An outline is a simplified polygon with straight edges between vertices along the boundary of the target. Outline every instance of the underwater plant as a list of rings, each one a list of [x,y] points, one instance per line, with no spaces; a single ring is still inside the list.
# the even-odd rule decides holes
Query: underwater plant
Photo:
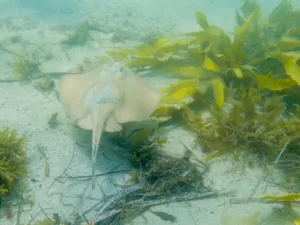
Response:
[[[230,155],[237,161],[242,160],[250,165],[254,163],[257,166],[268,170],[268,165],[275,166],[283,171],[285,175],[280,181],[275,182],[282,187],[294,192],[299,192],[299,160],[300,156],[299,152],[300,146],[299,142],[300,138],[300,107],[296,105],[293,113],[286,111],[286,105],[281,95],[271,95],[264,93],[254,88],[242,89],[244,90],[233,91],[232,97],[226,101],[226,106],[219,110],[216,105],[211,105],[208,112],[199,110],[198,111],[186,108],[183,112],[182,115],[186,125],[197,134],[198,141],[207,155],[206,162],[214,159],[223,155]]]
[[[269,96],[265,95],[255,88],[249,88],[238,91],[233,91],[232,97],[228,102],[229,106],[219,109],[215,106],[211,106],[209,115],[205,115],[206,112],[202,111],[197,112],[187,109],[184,111],[183,116],[188,126],[197,133],[200,142],[203,146],[205,151],[211,152],[215,151],[225,153],[234,153],[245,151],[253,153],[262,154],[263,158],[269,158],[274,161],[279,154],[281,150],[285,145],[298,139],[300,130],[299,107],[297,107],[297,113],[294,115],[289,114],[284,117],[285,107],[282,96]],[[285,117],[290,116],[289,119]]]
[[[127,126],[122,132],[115,135],[113,139],[117,144],[127,150],[130,155],[129,159],[136,170],[130,171],[130,183],[138,183],[142,181],[145,181],[154,188],[150,191],[157,193],[164,194],[168,196],[172,196],[195,191],[201,191],[208,190],[210,189],[204,186],[203,175],[206,171],[206,167],[204,163],[200,162],[200,166],[191,162],[193,155],[189,150],[186,151],[183,157],[172,157],[162,150],[168,140],[167,137],[162,137],[163,129],[156,128],[148,128],[130,131]]]
[[[39,80],[34,83],[34,87],[38,90],[42,92],[51,92],[55,86],[54,80],[50,77],[49,76],[45,76],[45,77]]]
[[[89,38],[89,24],[87,21],[79,25],[79,27],[75,29],[73,33],[68,36],[65,40],[61,41],[62,44],[65,44],[71,46],[78,45],[82,45],[86,44]]]
[[[5,197],[7,193],[13,189],[15,181],[23,177],[27,174],[26,163],[26,150],[25,152],[26,137],[23,136],[18,138],[16,130],[11,130],[8,128],[4,128],[0,130],[0,198]]]
[[[38,62],[20,58],[16,58],[10,65],[11,68],[14,74],[18,75],[18,78],[24,80],[30,80],[30,79],[33,75],[38,73],[40,72],[39,65],[40,65]]]
[[[260,6],[256,1],[246,0],[242,7],[237,12],[236,16],[238,24],[243,24],[245,20],[252,14],[255,14],[246,36],[245,41],[244,51],[248,53],[245,57],[247,61],[251,61],[259,59],[265,59],[272,54],[287,50],[292,51],[300,47],[299,42],[299,33],[300,21],[299,23],[300,16],[299,9],[295,8],[291,0],[282,0],[274,10],[270,14],[267,18],[264,18]]]
[[[300,29],[299,20],[292,21],[292,14],[294,19],[300,17],[300,11],[294,7],[290,1],[284,0],[276,7],[267,19],[263,18],[259,4],[255,1],[246,0],[237,15],[237,25],[234,30],[233,39],[221,28],[210,24],[204,14],[200,12],[196,12],[197,21],[202,30],[160,38],[153,43],[145,43],[132,48],[123,49],[116,51],[108,51],[108,54],[116,60],[124,62],[127,66],[137,71],[147,70],[160,72],[166,76],[177,76],[180,80],[162,91],[163,97],[160,105],[152,115],[157,118],[164,120],[170,119],[174,113],[197,101],[207,92],[211,92],[214,98],[214,104],[221,108],[226,100],[225,87],[255,86],[262,90],[266,89],[272,92],[279,92],[283,91],[289,94],[300,84],[299,49],[300,44],[299,33]],[[295,94],[294,90],[291,95]]]
[[[50,128],[55,128],[59,125],[58,116],[58,112],[55,112],[51,114],[48,119],[47,124],[48,124]]]
[[[160,131],[155,128],[146,128],[142,129],[132,130],[128,126],[124,126],[123,130],[113,135],[112,140],[117,144],[127,149],[130,153],[130,160],[134,167],[138,168],[142,165],[144,169],[149,169],[152,165],[150,164],[154,162],[153,156],[159,151],[163,148],[167,141],[167,137],[160,137]],[[134,175],[134,173],[131,174]]]
[[[41,62],[49,60],[54,57],[53,56],[50,49],[45,45],[44,44],[40,44],[34,49],[28,49],[24,52],[20,53],[16,53],[8,49],[3,49],[6,53],[11,54],[15,56],[13,61],[9,64],[14,74],[17,75],[16,79],[24,80],[28,80],[36,78],[36,76],[40,75],[42,73],[39,67],[41,63]],[[1,51],[1,47],[0,45],[0,49]]]

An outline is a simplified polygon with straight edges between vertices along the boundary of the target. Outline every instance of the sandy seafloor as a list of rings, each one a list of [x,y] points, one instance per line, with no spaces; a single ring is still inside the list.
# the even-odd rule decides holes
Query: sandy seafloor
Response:
[[[202,11],[208,16],[209,22],[219,26],[228,32],[233,32],[235,9],[244,2],[236,0],[230,5],[224,1],[191,0],[187,1],[177,0],[149,0],[139,1],[129,0],[119,1],[115,0],[107,1],[76,1],[66,0],[47,2],[28,0],[15,0],[11,2],[0,0],[0,44],[20,54],[43,48],[51,52],[53,58],[43,61],[40,66],[43,72],[67,71],[75,67],[83,61],[85,57],[93,60],[96,56],[100,56],[111,47],[130,45],[135,42],[134,38],[124,43],[111,43],[110,39],[113,34],[106,34],[99,32],[91,32],[92,37],[86,46],[65,48],[60,43],[72,30],[78,23],[88,19],[95,21],[101,21],[106,20],[109,26],[117,28],[126,26],[123,22],[131,25],[132,36],[136,35],[136,29],[140,30],[140,35],[146,34],[149,29],[167,30],[171,32],[177,32],[193,30],[198,28],[194,14],[195,11]],[[119,189],[115,184],[124,184],[124,177],[120,175],[115,175],[98,179],[96,189],[91,191],[91,185],[86,181],[62,180],[58,182],[53,180],[62,174],[73,156],[73,160],[66,172],[71,176],[89,175],[91,171],[91,136],[89,132],[84,132],[73,126],[72,122],[67,117],[55,93],[42,93],[33,87],[31,83],[17,83],[0,83],[0,127],[6,126],[17,129],[20,135],[28,135],[28,143],[27,148],[28,154],[29,176],[22,181],[28,186],[28,190],[24,195],[35,201],[31,210],[27,205],[21,215],[20,224],[26,224],[35,214],[37,219],[45,217],[42,213],[37,214],[43,207],[49,216],[56,211],[67,219],[72,212],[81,212],[83,206],[91,205],[102,199],[102,191],[109,195]],[[220,225],[222,215],[238,216],[243,215],[251,215],[259,211],[262,219],[281,205],[252,203],[242,204],[229,204],[229,197],[221,197],[183,203],[175,203],[154,208],[177,216],[177,220],[174,224],[188,225],[192,224],[207,225]],[[266,190],[261,169],[249,168],[242,169],[242,165],[231,160],[224,158],[215,161],[210,166],[210,171],[206,174],[205,181],[217,191],[235,191],[235,197],[246,198],[255,192],[255,195],[282,193],[277,187],[269,184]],[[101,173],[116,169],[126,168],[126,163],[118,153],[118,147],[107,141],[104,134],[98,160],[97,173]],[[179,139],[189,146],[194,146],[195,135],[182,129],[174,129],[170,128],[168,134],[169,140],[165,150],[171,154],[180,156],[185,151]],[[0,50],[0,79],[13,75],[9,63],[14,60],[14,56]],[[170,224],[149,213],[145,213],[143,217],[136,218],[131,224]],[[161,78],[155,78],[147,77],[147,82],[157,89],[164,87],[172,81]],[[58,112],[59,126],[54,129],[50,128],[47,123],[49,117],[53,112]],[[46,153],[50,167],[50,177],[44,177],[45,162],[38,150],[41,147]],[[0,217],[0,225],[16,224],[17,208],[13,208],[13,218],[7,219]],[[21,36],[21,41],[15,43],[11,41],[13,36]],[[200,148],[195,148],[195,152],[201,159],[203,155]],[[81,203],[77,197],[85,190],[85,197]],[[264,9],[268,11],[272,9],[265,0],[263,4]],[[35,2],[38,6],[29,5]],[[279,1],[273,1],[274,6]],[[293,224],[290,220],[287,224]],[[62,194],[66,197],[61,198]]]

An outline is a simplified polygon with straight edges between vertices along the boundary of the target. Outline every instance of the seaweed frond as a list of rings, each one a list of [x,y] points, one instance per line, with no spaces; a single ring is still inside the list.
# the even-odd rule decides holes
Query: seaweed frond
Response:
[[[25,151],[26,137],[18,137],[16,130],[11,130],[7,128],[3,128],[0,132],[0,197],[4,197],[7,193],[7,192],[11,191],[14,186],[15,181],[25,176],[27,172],[26,165],[26,153]]]

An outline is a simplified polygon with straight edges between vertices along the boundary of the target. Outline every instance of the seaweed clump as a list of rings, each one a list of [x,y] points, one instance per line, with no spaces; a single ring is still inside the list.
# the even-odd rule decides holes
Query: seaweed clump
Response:
[[[17,137],[17,133],[16,130],[10,130],[7,128],[3,128],[0,132],[0,198],[5,197],[7,193],[13,189],[15,181],[23,177],[27,174],[26,164],[26,154],[25,149],[26,137]]]
[[[227,101],[227,105],[220,110],[215,106],[211,106],[207,112],[199,110],[197,111],[189,109],[184,110],[183,118],[188,127],[197,134],[199,143],[203,146],[204,150],[207,154],[207,160],[211,160],[222,155],[230,155],[237,159],[248,159],[247,162],[251,162],[249,156],[255,157],[254,161],[261,165],[269,164],[269,162],[286,172],[286,182],[281,182],[282,186],[293,189],[299,189],[297,183],[299,183],[299,160],[300,156],[299,152],[300,148],[300,107],[296,105],[293,113],[286,111],[286,105],[282,96],[278,95],[273,96],[253,88],[233,91],[231,99]]]
[[[40,45],[35,49],[30,49],[25,51],[25,53],[19,54],[5,48],[2,49],[0,45],[0,51],[1,49],[4,51],[9,54],[11,54],[15,56],[13,61],[9,63],[12,71],[17,77],[13,78],[16,80],[30,80],[38,78],[42,73],[41,69],[40,68],[41,62],[52,59],[53,58],[53,54],[52,54],[50,49],[49,49],[44,45]]]
[[[47,123],[50,128],[56,128],[59,124],[58,118],[58,114],[59,113],[56,112],[52,113],[48,119]]]
[[[54,81],[51,77],[47,76],[46,77],[41,79],[41,80],[35,82],[34,85],[35,88],[40,91],[43,92],[49,93],[50,92],[54,89],[55,85]]]
[[[40,63],[38,62],[20,58],[18,58],[10,64],[13,72],[14,73],[19,76],[17,77],[23,80],[30,80],[31,77],[35,74],[39,73],[40,71],[39,67]]]
[[[153,187],[155,187],[152,191],[166,195],[179,195],[185,192],[199,190],[197,191],[203,190],[203,174],[206,169],[205,165],[200,162],[199,167],[195,164],[191,163],[192,153],[187,150],[186,154],[181,158],[173,157],[165,153],[162,149],[167,140],[168,139],[159,137],[159,131],[154,131],[150,129],[144,129],[144,130],[131,134],[131,137],[122,136],[126,142],[125,148],[129,151],[130,157],[129,159],[135,167],[136,171],[131,173],[131,178],[137,182],[144,180]],[[139,178],[135,176],[139,174]],[[138,172],[142,170],[142,173]]]
[[[260,59],[263,59],[274,53],[286,50],[296,50],[300,48],[299,41],[300,41],[299,37],[300,15],[299,10],[294,7],[292,1],[288,0],[282,0],[266,19],[262,17],[263,13],[259,5],[256,1],[246,0],[245,2],[236,15],[236,20],[239,25],[243,24],[247,18],[252,15],[254,16],[252,23],[250,25],[245,41],[244,51],[248,53],[245,57],[246,57],[248,61]]]
[[[209,115],[204,116],[205,112],[195,112],[187,109],[184,114],[184,118],[188,126],[197,133],[200,142],[206,152],[210,153],[217,151],[224,154],[229,153],[236,153],[245,151],[257,154],[265,157],[271,157],[274,161],[279,154],[285,143],[293,140],[300,131],[300,121],[295,115],[290,119],[282,116],[286,108],[281,96],[274,97],[264,96],[254,88],[250,88],[242,91],[242,95],[233,97],[229,102],[227,108],[220,110],[213,106],[209,110]]]
[[[68,36],[68,38],[60,42],[63,44],[70,45],[68,46],[82,45],[86,44],[89,38],[89,23],[87,22],[83,22],[79,27],[75,29],[73,33]]]

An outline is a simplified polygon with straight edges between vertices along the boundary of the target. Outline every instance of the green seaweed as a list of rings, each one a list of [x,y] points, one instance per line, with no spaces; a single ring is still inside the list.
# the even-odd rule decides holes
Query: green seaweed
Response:
[[[89,38],[89,24],[88,22],[84,22],[77,28],[76,28],[74,32],[68,36],[68,38],[60,42],[63,44],[69,45],[71,46],[82,45],[86,44]]]
[[[11,130],[7,127],[0,130],[0,197],[4,197],[7,193],[13,189],[15,181],[23,177],[27,174],[26,163],[26,150],[25,152],[26,137],[22,136],[18,138],[16,130]]]
[[[34,87],[38,90],[42,92],[51,92],[53,89],[55,85],[54,81],[51,77],[47,76],[39,80],[34,83]]]
[[[193,152],[187,149],[183,157],[174,157],[163,151],[163,147],[166,143],[168,139],[163,134],[164,130],[159,128],[148,128],[137,130],[133,130],[126,126],[122,132],[115,135],[113,140],[130,154],[129,159],[134,167],[134,170],[130,172],[128,183],[138,183],[142,180],[147,182],[151,187],[151,191],[155,196],[158,192],[160,196],[174,196],[179,195],[197,190],[197,191],[210,190],[203,182],[203,175],[206,171],[206,165],[197,159],[195,159]],[[197,160],[196,164],[192,163],[193,160]]]
[[[8,49],[3,49],[0,45],[0,50],[5,50],[6,53],[15,55],[16,56],[12,62],[10,62],[10,66],[14,74],[17,75],[16,79],[26,80],[30,80],[35,78],[38,74],[42,73],[39,67],[41,63],[41,62],[52,59],[53,58],[53,54],[52,54],[50,49],[43,44],[39,44],[36,49],[30,49],[26,50],[23,54],[16,53]]]
[[[130,160],[134,166],[138,167],[142,165],[146,169],[152,166],[148,163],[153,161],[153,156],[158,149],[161,149],[167,141],[167,138],[161,137],[158,135],[158,131],[152,128],[147,128],[139,130],[131,130],[130,127],[125,127],[122,131],[118,133],[113,137],[114,141],[121,145],[125,145],[128,149],[132,155]],[[130,148],[127,147],[130,146]]]
[[[58,113],[57,112],[53,112],[55,113],[52,113],[48,119],[47,124],[48,124],[50,128],[56,128],[59,124],[59,122],[57,118],[58,117]]]
[[[13,73],[17,75],[19,79],[26,80],[30,80],[31,77],[38,73],[40,73],[39,65],[41,65],[38,62],[25,59],[21,58],[17,58],[10,64],[11,70],[12,68]]]
[[[256,90],[252,88],[241,92],[234,93],[230,101],[228,109],[224,108],[220,111],[214,106],[209,107],[210,116],[204,117],[203,111],[195,112],[188,109],[184,112],[184,118],[188,126],[197,133],[200,142],[207,153],[217,151],[224,154],[229,153],[229,154],[238,153],[243,151],[260,154],[265,157],[271,157],[274,161],[284,144],[290,139],[292,139],[296,133],[300,131],[300,120],[285,120],[281,119],[281,114],[285,111],[285,106],[282,101],[281,97],[273,97],[265,98]],[[297,130],[291,130],[292,127]],[[287,135],[282,135],[284,133]]]

